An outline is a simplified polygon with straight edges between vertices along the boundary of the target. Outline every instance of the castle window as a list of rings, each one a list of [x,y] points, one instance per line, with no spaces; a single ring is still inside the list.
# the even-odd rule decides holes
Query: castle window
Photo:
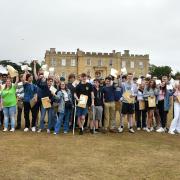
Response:
[[[98,60],[98,66],[102,66],[102,60],[100,60],[102,59]]]
[[[134,61],[131,61],[130,63],[130,67],[133,68],[134,68]]]
[[[56,61],[53,57],[51,60],[51,66],[56,66]]]
[[[91,59],[87,59],[87,65],[90,66],[91,66]]]
[[[61,61],[61,65],[64,66],[66,66],[66,59],[62,59]]]
[[[113,61],[114,60],[110,59],[109,64],[109,66],[112,66],[113,65]]]
[[[126,61],[122,61],[122,68],[126,67]]]
[[[143,62],[139,62],[139,65],[142,69],[144,66]]]
[[[66,78],[66,74],[67,73],[63,72],[61,73],[61,77],[62,77]]]
[[[75,59],[71,59],[71,66],[76,66],[76,60]]]

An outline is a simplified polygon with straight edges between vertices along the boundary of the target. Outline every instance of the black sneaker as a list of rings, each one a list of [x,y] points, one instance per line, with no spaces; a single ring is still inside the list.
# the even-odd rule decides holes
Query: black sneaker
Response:
[[[92,129],[90,129],[90,133],[93,134],[94,134],[94,130]]]
[[[17,127],[14,129],[18,130],[22,128],[20,126],[15,126]]]
[[[95,129],[96,132],[100,132],[100,130],[99,129]]]
[[[79,135],[83,135],[83,131],[82,128],[80,128],[79,133]]]

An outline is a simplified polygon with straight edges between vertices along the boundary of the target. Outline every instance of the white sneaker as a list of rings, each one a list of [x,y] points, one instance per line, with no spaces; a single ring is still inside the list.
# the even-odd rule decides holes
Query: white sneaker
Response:
[[[144,126],[143,131],[146,131],[146,128]]]
[[[52,134],[57,135],[57,133],[55,132]]]
[[[15,128],[11,128],[10,132],[15,132]]]
[[[142,130],[140,129],[142,128],[137,128],[138,131]]]
[[[32,132],[36,132],[36,127],[32,127]]]
[[[172,135],[175,135],[175,132],[171,131],[167,132]]]
[[[151,132],[149,128],[146,128],[147,133],[148,132]]]
[[[65,131],[64,130],[64,134],[67,134],[69,132]]]
[[[152,127],[151,126],[150,131],[154,131],[154,127]]]
[[[135,133],[134,129],[132,128],[130,128],[129,131],[131,133]]]
[[[24,132],[28,132],[29,130],[29,128],[25,128],[24,131]]]
[[[47,133],[50,134],[50,129],[47,129]]]
[[[42,132],[42,129],[40,129],[37,131],[38,133]]]
[[[123,128],[121,127],[119,127],[118,130],[119,133],[122,133],[123,132]]]
[[[4,127],[3,132],[7,132],[8,130],[9,129],[5,128]]]
[[[156,132],[162,133],[160,132],[165,132],[163,128],[162,127],[156,130]]]

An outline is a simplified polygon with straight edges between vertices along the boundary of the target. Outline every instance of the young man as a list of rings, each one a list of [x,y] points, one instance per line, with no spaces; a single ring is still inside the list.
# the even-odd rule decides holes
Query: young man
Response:
[[[79,134],[82,135],[83,135],[83,127],[85,120],[85,118],[88,112],[88,108],[92,106],[94,106],[94,95],[92,85],[89,83],[87,83],[87,75],[84,73],[82,73],[81,76],[81,81],[76,87],[75,91],[74,96],[78,103],[80,100],[80,95],[84,95],[88,96],[88,98],[87,103],[85,108],[79,107],[77,107],[77,113],[78,121],[79,131],[80,129]]]
[[[123,127],[124,129],[123,122],[125,115],[127,115],[127,117],[129,125],[129,131],[130,133],[134,133],[133,126],[133,117],[134,111],[135,105],[134,107],[134,102],[131,103],[127,101],[128,100],[124,97],[122,97],[122,123],[118,129],[118,130],[120,133],[123,132]],[[126,82],[122,84],[122,90],[123,94],[128,92],[129,94],[130,92],[130,98],[135,98],[135,97],[137,93],[137,87],[133,82],[133,77],[132,73],[128,73],[127,77],[127,81]]]
[[[100,81],[99,79],[95,79],[94,82],[93,93],[94,91],[94,107],[92,107],[92,109],[90,117],[90,132],[93,134],[99,132],[99,125],[102,126],[102,121],[103,105],[103,99],[102,88],[100,88]],[[95,128],[95,132],[94,130]]]
[[[76,79],[75,75],[74,74],[70,74],[68,78],[67,88],[69,89],[72,95],[72,99],[73,105],[75,102],[74,97],[75,89],[75,85],[74,87],[73,83]],[[74,127],[73,126],[73,123],[74,111],[74,107],[70,114],[70,128]]]
[[[53,128],[55,123],[54,120],[54,111],[52,105],[55,99],[54,98],[50,90],[50,89],[53,84],[53,80],[52,78],[48,78],[44,83],[41,83],[41,79],[40,78],[37,82],[37,86],[42,90],[42,98],[46,97],[50,97],[49,98],[51,105],[51,107],[49,108],[44,108],[42,104],[41,107],[41,114],[40,123],[40,127],[38,131],[39,132],[40,132],[44,129],[44,125],[46,112],[48,113],[48,124],[47,133],[50,133],[51,128]]]
[[[114,124],[116,124],[115,118],[115,88],[112,84],[111,86],[111,79],[110,77],[106,77],[105,82],[105,86],[102,90],[103,95],[104,107],[104,132],[107,132],[108,128],[111,132],[112,130],[113,132],[115,127],[112,127],[113,125],[113,122],[115,122]]]

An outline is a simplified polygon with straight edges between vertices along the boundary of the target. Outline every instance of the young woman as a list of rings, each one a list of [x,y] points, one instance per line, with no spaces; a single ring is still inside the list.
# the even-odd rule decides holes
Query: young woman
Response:
[[[156,88],[156,84],[154,80],[150,80],[148,84],[146,86],[143,92],[143,94],[145,101],[145,106],[148,114],[147,125],[146,131],[149,132],[153,131],[154,130],[153,125],[153,115],[156,107],[150,107],[148,102],[148,98],[156,98],[156,97],[158,94],[158,89]]]
[[[10,131],[13,132],[15,131],[15,122],[16,106],[17,102],[16,95],[16,85],[18,81],[18,77],[17,75],[15,85],[13,84],[12,83],[10,78],[7,78],[4,89],[1,92],[2,101],[4,117],[4,132],[8,131],[8,128],[9,118],[11,122],[11,127]]]
[[[24,132],[25,132],[29,131],[30,125],[29,113],[31,109],[32,117],[32,131],[35,132],[36,130],[36,123],[38,110],[37,101],[37,86],[36,86],[32,83],[33,79],[33,76],[27,72],[25,72],[25,74],[23,76],[24,95],[24,109],[25,127]],[[35,105],[32,105],[33,104]]]
[[[17,84],[16,90],[17,102],[18,102],[17,105],[17,111],[18,109],[17,116],[17,124],[16,129],[21,129],[21,119],[23,108],[24,91],[23,82],[23,75],[22,73],[19,77],[20,82]]]
[[[167,91],[166,82],[162,82],[160,86],[160,90],[157,99],[158,97],[158,102],[157,106],[159,113],[161,122],[161,126],[160,128],[155,131],[157,132],[164,132],[166,131],[167,117],[168,112],[170,108],[170,97],[172,94],[168,89]]]
[[[179,84],[175,86],[175,91],[173,95],[174,99],[174,118],[171,123],[169,130],[169,134],[175,134],[175,132],[180,133],[180,101],[177,99],[180,99],[179,96],[180,98],[180,84]]]
[[[54,133],[55,135],[59,133],[61,126],[63,122],[64,119],[64,132],[65,134],[68,133],[69,129],[70,111],[71,113],[73,106],[72,97],[71,93],[69,89],[67,89],[65,82],[61,82],[60,85],[59,90],[55,96],[56,99],[58,99],[59,105],[58,110],[59,114],[58,112],[58,117],[57,121],[55,125],[55,129]]]
[[[141,84],[140,84],[138,89],[136,102],[135,107],[135,115],[137,120],[136,124],[137,126],[137,130],[141,130],[141,128],[144,130],[146,130],[146,111],[145,107],[143,108],[144,107],[140,107],[140,103],[144,103],[143,91],[144,91],[145,84],[143,83]]]

